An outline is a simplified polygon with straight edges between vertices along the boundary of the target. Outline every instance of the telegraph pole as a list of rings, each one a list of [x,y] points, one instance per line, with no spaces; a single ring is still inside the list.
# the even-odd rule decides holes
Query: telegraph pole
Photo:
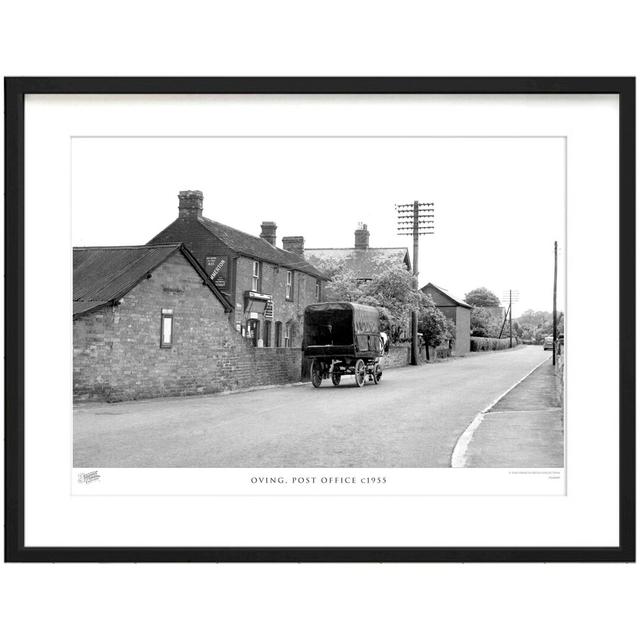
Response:
[[[500,332],[499,337],[501,339],[504,327],[508,317],[509,323],[509,347],[512,348],[513,344],[513,336],[512,313],[513,302],[519,302],[519,291],[510,289],[507,292],[503,292],[502,301],[506,304],[508,299],[508,306]]]
[[[556,356],[557,334],[557,240],[554,243],[554,272],[553,295],[553,341],[552,362],[554,366],[556,363]]]
[[[398,229],[398,235],[411,235],[413,239],[413,263],[414,289],[418,290],[418,270],[419,236],[434,234],[433,215],[433,203],[420,203],[416,199],[413,203],[396,205]],[[417,332],[418,326],[417,310],[413,310],[411,324],[412,339],[411,344],[411,365],[417,365],[419,352]]]
[[[512,290],[509,290],[509,346],[511,349],[513,345],[512,326]]]

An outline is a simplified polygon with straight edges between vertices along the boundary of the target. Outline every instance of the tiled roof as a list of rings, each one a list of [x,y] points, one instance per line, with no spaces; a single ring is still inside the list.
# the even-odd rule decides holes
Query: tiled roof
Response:
[[[201,230],[208,232],[233,251],[242,255],[306,273],[320,279],[327,279],[324,274],[306,261],[298,254],[275,247],[265,240],[216,221],[204,217],[194,218],[190,219],[178,218],[152,239],[148,244],[153,244],[179,240],[188,244],[193,240],[202,236]]]
[[[73,247],[73,289],[74,317],[117,301],[125,295],[152,271],[177,251],[181,251],[227,310],[233,307],[207,276],[195,259],[182,244],[132,246]]]
[[[316,266],[322,268],[322,264],[326,261],[336,261],[344,264],[344,268],[353,271],[356,278],[371,278],[379,273],[391,264],[403,264],[410,269],[410,261],[407,248],[395,247],[359,249],[351,248],[305,248],[304,253],[305,259]]]
[[[427,289],[431,287],[436,290],[444,296],[448,298],[457,305],[460,306],[471,309],[473,307],[465,302],[451,295],[445,288],[439,287],[432,283],[429,283],[420,289],[424,292],[428,293]]]
[[[244,232],[210,219],[203,217],[197,220],[208,230],[219,238],[222,242],[233,250],[246,256],[258,258],[262,260],[310,274],[318,278],[326,278],[324,274],[297,254],[274,246],[264,239]]]

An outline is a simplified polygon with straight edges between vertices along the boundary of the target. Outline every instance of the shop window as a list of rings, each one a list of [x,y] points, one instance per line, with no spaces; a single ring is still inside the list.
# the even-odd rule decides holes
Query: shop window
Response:
[[[275,346],[277,347],[281,347],[282,345],[282,323],[280,322],[276,322],[275,327]]]
[[[259,321],[255,319],[250,319],[247,323],[247,328],[246,337],[251,339],[253,346],[258,346],[259,330]]]
[[[264,326],[263,347],[271,347],[271,328],[272,322],[268,320],[264,321]]]
[[[294,285],[293,271],[287,271],[286,276],[286,300],[293,301],[293,283]]]
[[[161,333],[160,348],[171,348],[173,344],[173,309],[162,309],[161,314]]]

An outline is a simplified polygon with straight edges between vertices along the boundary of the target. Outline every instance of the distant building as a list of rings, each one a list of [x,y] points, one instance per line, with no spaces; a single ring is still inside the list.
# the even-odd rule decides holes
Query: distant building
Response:
[[[455,336],[452,351],[452,355],[464,355],[470,351],[470,337],[471,331],[470,326],[471,312],[472,306],[452,296],[447,290],[430,283],[426,284],[420,291],[431,296],[437,308],[450,320],[455,324]]]
[[[338,263],[344,268],[353,272],[357,281],[365,282],[380,274],[390,265],[401,265],[408,270],[411,271],[411,262],[407,248],[395,247],[369,247],[369,240],[370,234],[366,224],[362,224],[355,232],[354,246],[346,248],[304,248],[304,256],[307,261],[319,268],[329,263]]]
[[[181,244],[147,246],[78,247],[73,250],[73,400],[115,401],[164,396],[210,393],[230,389],[300,380],[301,352],[289,349],[257,350],[239,335],[232,324],[234,307],[211,280],[192,254]]]
[[[284,250],[276,247],[276,223],[262,222],[260,237],[254,236],[203,216],[203,195],[201,191],[181,191],[179,195],[178,217],[150,241],[149,245],[178,242],[184,243],[219,289],[223,292],[233,307],[234,326],[243,336],[250,337],[255,347],[282,347],[297,348],[301,347],[302,331],[301,318],[306,305],[322,300],[323,284],[327,279],[325,275],[304,259],[302,251],[305,238],[297,236],[283,238]]]

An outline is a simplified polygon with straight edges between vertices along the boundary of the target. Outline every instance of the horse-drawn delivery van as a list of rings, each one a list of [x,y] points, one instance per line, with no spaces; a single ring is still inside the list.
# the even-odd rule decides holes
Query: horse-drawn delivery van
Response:
[[[367,378],[377,384],[381,381],[382,374],[381,357],[385,351],[386,337],[380,330],[380,312],[374,307],[348,302],[325,302],[307,306],[304,313],[303,343],[302,347],[304,356],[311,359],[311,380],[314,387],[320,387],[322,380],[330,378],[334,386],[338,386],[343,375],[354,375],[357,387],[362,387]]]

